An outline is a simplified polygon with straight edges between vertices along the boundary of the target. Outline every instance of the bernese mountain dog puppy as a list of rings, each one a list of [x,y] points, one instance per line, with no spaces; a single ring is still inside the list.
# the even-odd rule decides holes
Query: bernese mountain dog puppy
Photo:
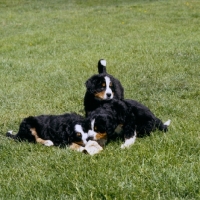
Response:
[[[135,143],[136,137],[143,137],[147,135],[156,130],[161,130],[159,131],[167,132],[168,128],[167,128],[170,124],[170,120],[164,123],[151,112],[147,107],[140,103],[134,100],[113,100],[108,103],[106,103],[92,112],[90,113],[89,117],[91,125],[91,129],[88,133],[90,139],[98,142],[102,147],[107,141],[115,139],[118,137],[124,138],[125,142],[121,146],[121,148],[125,148],[130,146]],[[123,130],[119,132],[115,130],[120,128]]]
[[[86,88],[86,92],[84,98],[84,106],[86,117],[91,112],[100,106],[105,102],[109,101],[112,99],[120,99],[120,100],[124,98],[124,90],[119,80],[107,73],[106,68],[106,60],[102,59],[98,61],[98,72],[99,74],[94,75],[87,80],[85,84]]]
[[[127,106],[124,102],[124,101],[113,99],[112,100],[108,102],[104,102],[101,107],[99,107],[95,110],[91,112],[90,113],[87,119],[89,119],[89,120],[91,124],[91,130],[89,130],[88,135],[90,140],[94,140],[98,142],[102,147],[108,142],[112,140],[114,140],[118,138],[125,139],[124,147],[125,146],[126,148],[131,141],[132,145],[135,141],[136,137],[136,124],[135,117],[134,113],[130,112],[129,113],[129,108]]]
[[[75,113],[66,113],[61,115],[46,115],[34,116],[30,116],[24,119],[20,124],[18,133],[15,135],[12,134],[12,130],[7,132],[6,136],[14,139],[20,141],[26,141],[36,143],[40,143],[46,146],[50,146],[55,145],[55,146],[64,147],[68,146],[72,149],[79,151],[83,151],[84,147],[87,142],[88,132],[90,125],[87,124],[85,118]]]

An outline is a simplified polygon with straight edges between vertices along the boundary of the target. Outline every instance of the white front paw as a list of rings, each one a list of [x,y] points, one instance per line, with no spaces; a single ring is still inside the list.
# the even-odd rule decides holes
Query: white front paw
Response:
[[[126,148],[125,143],[121,145],[121,149],[122,149]]]
[[[134,135],[133,137],[125,140],[124,144],[121,145],[121,147],[122,149],[127,148],[128,148],[135,143],[136,138]]]
[[[55,144],[50,140],[46,140],[44,143],[45,146],[53,146]]]
[[[102,151],[104,149],[97,143],[99,142],[89,140],[85,147],[85,150],[88,154],[93,155],[98,153]]]

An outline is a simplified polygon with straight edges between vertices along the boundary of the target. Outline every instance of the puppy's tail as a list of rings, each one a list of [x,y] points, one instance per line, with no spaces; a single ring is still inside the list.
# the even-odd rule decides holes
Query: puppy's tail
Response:
[[[169,120],[167,120],[164,124],[164,125],[169,126],[171,122],[170,118]]]
[[[101,58],[98,62],[98,70],[99,74],[104,73],[106,73],[106,60],[102,59]]]
[[[6,133],[6,137],[12,138],[12,139],[20,141],[26,139],[28,140],[30,136],[32,142],[32,139],[33,137],[30,131],[30,128],[35,128],[37,125],[37,121],[34,117],[30,116],[30,117],[24,119],[20,125],[19,132],[17,134],[13,134],[13,132],[14,131],[10,130]]]
[[[160,131],[167,132],[168,130],[168,126],[170,125],[171,121],[170,119],[163,123],[162,122],[162,121],[158,119],[156,122],[156,126]]]

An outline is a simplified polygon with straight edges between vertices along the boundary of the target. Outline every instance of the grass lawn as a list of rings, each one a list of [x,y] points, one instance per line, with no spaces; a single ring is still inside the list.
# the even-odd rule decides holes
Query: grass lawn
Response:
[[[0,0],[0,132],[0,199],[19,200],[46,199],[50,200],[61,199],[105,200],[144,199],[195,200],[200,198],[200,132],[199,128],[200,114],[200,0],[84,0]],[[164,121],[171,119],[172,123],[167,134],[156,132],[149,137],[138,139],[132,147],[124,150],[120,149],[121,141],[109,143],[103,152],[94,156],[85,155],[68,149],[50,148],[37,144],[17,143],[5,137],[5,133],[9,130],[17,131],[21,120],[29,115],[50,114],[60,114],[66,112],[76,112],[83,115],[83,99],[85,91],[84,83],[89,77],[97,72],[97,63],[100,58],[107,59],[107,71],[121,81],[125,90],[125,97],[137,100],[149,107],[156,115]]]

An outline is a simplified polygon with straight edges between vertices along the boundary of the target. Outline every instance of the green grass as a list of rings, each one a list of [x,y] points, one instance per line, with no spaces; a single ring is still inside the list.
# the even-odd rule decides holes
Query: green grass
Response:
[[[156,1],[150,0],[87,0],[83,1],[77,0],[1,0],[0,5],[0,106],[0,199],[53,199],[108,199],[148,199],[177,199],[200,199],[200,156],[200,133],[199,129],[200,109],[200,72],[199,68],[200,58],[200,2],[196,0],[187,1],[183,0],[160,0]],[[19,143],[10,140],[5,137],[6,131],[12,129],[17,132],[21,120],[26,116],[44,114],[57,114],[73,111],[83,115],[83,98],[85,90],[84,82],[92,75],[97,72],[97,61],[104,57],[107,61],[107,71],[119,79],[125,88],[125,97],[138,100],[150,108],[162,120],[172,119],[172,123],[167,134],[156,132],[150,137],[136,140],[136,144],[129,149],[120,150],[121,141],[109,143],[101,154],[90,156],[67,149],[49,148],[37,144]]]

